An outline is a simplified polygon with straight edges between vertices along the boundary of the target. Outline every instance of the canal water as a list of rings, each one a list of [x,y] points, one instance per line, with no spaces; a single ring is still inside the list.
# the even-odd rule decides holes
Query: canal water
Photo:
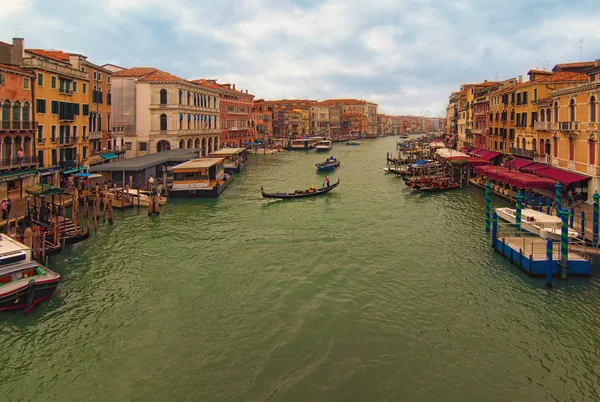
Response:
[[[600,285],[596,266],[593,279],[572,279],[546,291],[542,280],[528,278],[491,250],[484,232],[484,193],[474,187],[434,195],[410,192],[399,177],[383,172],[386,152],[393,152],[397,136],[364,141],[356,148],[337,143],[331,153],[341,160],[341,167],[330,176],[342,184],[326,196],[303,200],[271,201],[261,198],[260,189],[279,191],[322,185],[324,175],[315,173],[315,164],[328,156],[307,152],[289,152],[272,155],[250,155],[250,165],[217,200],[169,200],[160,217],[148,217],[143,211],[116,212],[115,226],[101,225],[98,234],[52,259],[49,264],[63,276],[58,293],[30,314],[12,313],[0,315],[0,394],[5,401],[57,400],[116,401],[410,401],[517,400],[600,401]]]

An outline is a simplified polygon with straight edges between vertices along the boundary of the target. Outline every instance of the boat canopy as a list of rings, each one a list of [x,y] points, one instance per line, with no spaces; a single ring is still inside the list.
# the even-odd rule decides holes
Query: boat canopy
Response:
[[[25,189],[26,193],[31,195],[38,196],[42,196],[60,194],[65,194],[67,190],[60,188],[56,187],[46,184],[37,184]]]

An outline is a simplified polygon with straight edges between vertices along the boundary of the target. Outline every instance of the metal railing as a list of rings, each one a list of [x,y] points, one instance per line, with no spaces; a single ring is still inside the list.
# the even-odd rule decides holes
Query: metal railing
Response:
[[[28,130],[33,130],[37,129],[37,122],[33,121],[28,121],[4,120],[0,122],[0,128],[3,130],[13,131]]]
[[[0,166],[3,167],[8,167],[28,165],[33,165],[38,163],[38,157],[36,156],[30,156],[26,157],[22,157],[8,158],[0,159]]]
[[[77,141],[77,136],[70,136],[68,137],[61,137],[59,141],[59,144],[62,145],[71,145],[76,143]]]
[[[510,153],[514,155],[522,156],[530,158],[533,158],[535,151],[534,150],[530,150],[512,147],[510,147]]]

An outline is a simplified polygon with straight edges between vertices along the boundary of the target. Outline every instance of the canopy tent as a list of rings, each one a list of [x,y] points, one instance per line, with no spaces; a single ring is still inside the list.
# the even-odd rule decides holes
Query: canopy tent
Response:
[[[505,166],[509,168],[516,169],[520,169],[524,167],[529,166],[533,164],[533,162],[529,160],[518,158],[513,158],[515,159],[510,159],[505,162],[504,165]]]
[[[539,170],[535,173],[541,177],[552,179],[559,181],[563,184],[570,185],[568,184],[576,183],[582,181],[586,181],[590,179],[589,177],[574,173],[565,171],[551,167],[547,167],[546,169]]]
[[[436,154],[442,158],[457,157],[468,157],[468,155],[462,152],[447,148],[440,148],[436,150]]]
[[[467,164],[471,166],[476,166],[489,165],[489,161],[484,160],[479,158],[475,158],[467,156],[451,156],[453,157],[449,157],[445,158],[446,161],[452,164],[458,165]]]
[[[86,179],[93,178],[98,178],[103,176],[99,174],[83,173],[78,173],[74,175],[74,176],[78,178],[88,178]]]
[[[66,193],[65,189],[54,187],[50,185],[46,184],[37,184],[25,189],[26,193],[35,196],[42,196],[60,194],[64,194]]]
[[[473,148],[471,147],[463,147],[459,150],[462,152],[468,152],[473,150]]]
[[[118,159],[118,155],[114,153],[110,152],[102,154],[99,156],[105,160]]]
[[[480,166],[475,169],[476,174],[488,177],[492,179],[497,180],[522,189],[531,188],[551,188],[556,185],[556,181],[548,178],[544,178],[514,170],[512,171],[505,167],[495,166]]]
[[[477,155],[478,156],[482,159],[488,161],[502,154],[492,151],[485,150],[481,150]]]

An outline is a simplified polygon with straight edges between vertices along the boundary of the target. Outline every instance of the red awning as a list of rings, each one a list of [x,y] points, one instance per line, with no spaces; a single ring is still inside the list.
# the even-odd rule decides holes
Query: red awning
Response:
[[[511,160],[507,160],[504,165],[507,167],[514,169],[520,169],[522,168],[533,164],[533,162],[529,160],[519,158],[515,158]]]
[[[556,181],[548,178],[544,178],[514,170],[512,171],[505,167],[495,166],[480,166],[475,169],[477,174],[515,186],[522,189],[533,188],[551,188],[555,186]]]
[[[546,167],[545,169],[541,169],[535,172],[538,176],[556,180],[561,182],[563,184],[569,185],[569,184],[578,182],[583,181],[587,181],[590,177],[570,172],[565,171],[551,167]]]
[[[471,147],[464,147],[459,150],[462,152],[468,152],[473,150],[473,148]]]
[[[475,148],[468,152],[471,154],[475,155],[480,156],[481,153],[485,151],[480,148]]]
[[[479,154],[480,158],[488,161],[502,154],[492,151],[488,151],[484,150]]]

